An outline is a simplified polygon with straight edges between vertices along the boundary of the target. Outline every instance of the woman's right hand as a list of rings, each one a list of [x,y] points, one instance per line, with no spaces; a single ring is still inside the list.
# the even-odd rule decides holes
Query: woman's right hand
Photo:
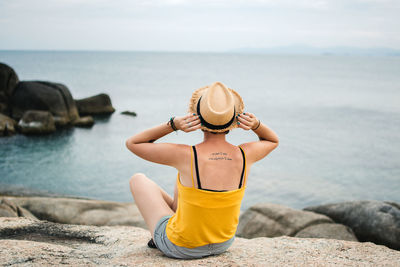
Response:
[[[187,115],[180,117],[175,117],[174,119],[174,123],[177,129],[186,132],[191,132],[201,128],[201,124],[200,119],[198,115],[194,114],[187,114]]]
[[[238,127],[243,129],[245,130],[249,130],[254,129],[259,125],[259,121],[254,114],[246,112],[247,113],[244,113],[238,114],[237,121],[238,119]]]

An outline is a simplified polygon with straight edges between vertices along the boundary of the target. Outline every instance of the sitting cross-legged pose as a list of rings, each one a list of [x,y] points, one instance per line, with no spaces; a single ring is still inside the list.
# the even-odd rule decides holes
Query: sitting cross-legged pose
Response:
[[[222,253],[230,247],[234,240],[239,218],[241,202],[243,198],[248,175],[252,164],[262,159],[278,146],[279,141],[277,135],[253,114],[244,111],[244,102],[238,93],[219,82],[200,88],[193,93],[189,106],[189,115],[171,118],[168,122],[141,132],[131,137],[126,141],[126,145],[129,150],[138,156],[149,161],[175,167],[178,171],[173,199],[153,181],[141,173],[134,174],[130,180],[130,187],[134,200],[146,223],[152,235],[148,245],[157,248],[169,257],[185,259],[198,258]],[[154,143],[160,138],[174,131],[192,132],[200,128],[204,134],[204,141],[191,147],[185,144],[161,143]],[[237,127],[247,131],[251,130],[259,137],[258,141],[244,143],[239,146],[231,145],[225,138],[229,131]]]

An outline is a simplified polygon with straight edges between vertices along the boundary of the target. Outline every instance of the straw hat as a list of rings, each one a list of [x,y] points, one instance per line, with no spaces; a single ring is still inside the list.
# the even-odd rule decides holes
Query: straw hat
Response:
[[[237,120],[236,115],[243,112],[244,104],[240,95],[232,89],[228,88],[221,82],[215,82],[211,85],[197,89],[192,95],[189,105],[189,112],[200,115],[200,119],[202,124],[201,129],[213,132],[224,132],[237,127]]]

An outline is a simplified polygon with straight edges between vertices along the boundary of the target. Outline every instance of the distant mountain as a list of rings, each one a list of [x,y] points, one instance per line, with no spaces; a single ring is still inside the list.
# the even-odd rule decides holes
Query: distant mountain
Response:
[[[240,53],[259,54],[280,54],[319,55],[371,55],[376,56],[380,55],[389,56],[400,56],[400,49],[395,49],[382,47],[366,48],[348,47],[344,46],[330,47],[323,47],[325,48],[302,45],[291,45],[289,46],[283,46],[267,48],[244,48],[234,49],[226,52]]]

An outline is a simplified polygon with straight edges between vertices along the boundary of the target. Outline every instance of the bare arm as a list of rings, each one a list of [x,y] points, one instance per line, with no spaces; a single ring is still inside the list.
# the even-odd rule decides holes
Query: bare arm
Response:
[[[253,163],[260,160],[269,154],[273,150],[277,147],[279,143],[279,139],[276,133],[266,125],[262,123],[258,120],[254,114],[250,113],[243,113],[238,116],[238,127],[239,127],[245,130],[251,130],[259,137],[259,141],[246,143],[241,145],[241,146],[246,152],[247,157],[250,163]]]
[[[165,143],[153,143],[157,140],[173,131],[172,127],[166,123],[153,127],[137,134],[127,139],[126,145],[129,150],[138,156],[146,160],[157,163],[176,167],[179,162],[180,155],[186,146],[177,144]],[[182,117],[178,117],[173,120],[177,129],[187,132],[191,132],[200,128],[200,119],[196,116],[191,114]]]

